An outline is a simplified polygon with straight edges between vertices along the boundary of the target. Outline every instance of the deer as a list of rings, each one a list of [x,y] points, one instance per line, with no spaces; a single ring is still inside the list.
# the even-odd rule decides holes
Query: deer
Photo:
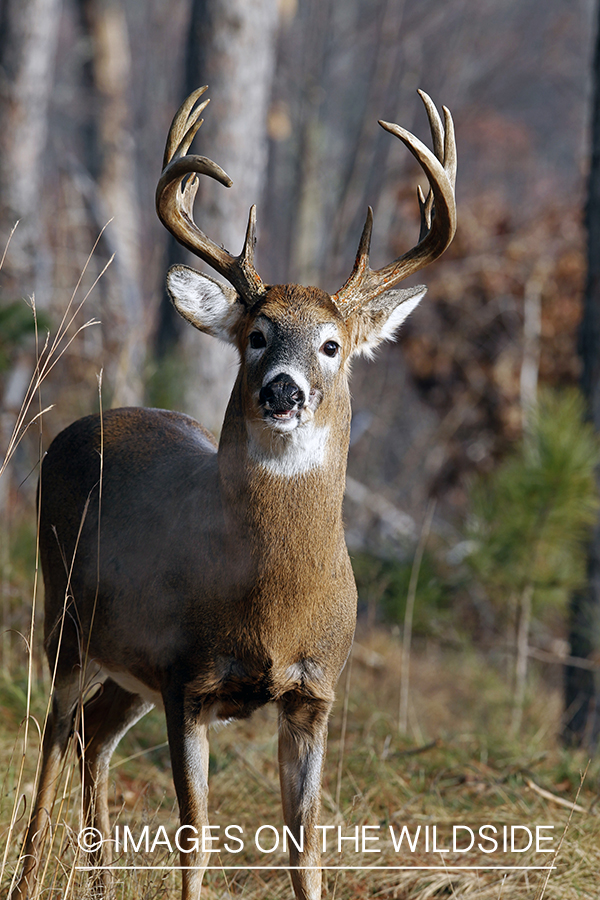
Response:
[[[11,900],[25,900],[37,893],[39,862],[52,811],[53,793],[70,739],[77,740],[83,789],[83,821],[105,836],[92,858],[99,893],[111,896],[111,848],[107,790],[109,761],[121,737],[154,705],[164,708],[174,784],[185,841],[181,849],[182,900],[197,900],[209,854],[188,838],[208,824],[209,725],[248,716],[268,702],[278,706],[278,762],[284,822],[292,835],[288,860],[296,900],[317,900],[321,896],[320,807],[328,722],[338,679],[350,652],[356,624],[357,592],[344,534],[342,511],[351,417],[349,370],[352,356],[367,355],[391,338],[425,294],[425,286],[398,288],[399,283],[438,258],[451,243],[456,227],[456,152],[452,116],[444,106],[442,119],[430,97],[419,90],[431,128],[433,151],[401,126],[380,120],[380,125],[408,148],[429,180],[428,196],[418,187],[421,231],[414,248],[377,271],[368,266],[374,213],[369,206],[353,269],[343,287],[332,295],[317,287],[264,284],[254,266],[256,207],[250,209],[243,249],[237,257],[212,241],[195,222],[193,206],[201,175],[231,187],[229,176],[211,159],[188,153],[208,102],[201,87],[186,99],[172,121],[156,195],[157,216],[176,239],[227,282],[178,264],[167,272],[167,289],[178,313],[196,328],[238,348],[239,370],[226,410],[219,443],[195,420],[178,412],[139,408],[114,409],[80,419],[55,437],[42,462],[39,489],[39,543],[45,590],[44,644],[54,684],[51,714],[44,736],[37,794],[25,839],[22,869],[12,891]]]

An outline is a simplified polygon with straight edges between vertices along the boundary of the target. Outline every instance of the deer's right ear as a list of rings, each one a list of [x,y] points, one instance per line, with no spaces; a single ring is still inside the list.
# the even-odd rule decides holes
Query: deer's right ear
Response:
[[[240,301],[237,291],[229,285],[225,285],[206,275],[202,274],[187,266],[178,265],[172,267],[167,274],[167,290],[175,307],[181,316],[201,331],[216,337],[227,343],[235,343],[235,331],[245,308]]]

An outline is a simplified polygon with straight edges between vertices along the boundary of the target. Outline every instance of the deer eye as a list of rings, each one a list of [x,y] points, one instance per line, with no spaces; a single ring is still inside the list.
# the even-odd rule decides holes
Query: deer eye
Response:
[[[331,358],[335,357],[339,351],[340,348],[338,343],[332,340],[330,340],[325,342],[321,348],[321,351],[327,356]]]
[[[262,332],[258,331],[253,331],[249,336],[249,344],[252,349],[260,349],[266,347],[266,340]]]

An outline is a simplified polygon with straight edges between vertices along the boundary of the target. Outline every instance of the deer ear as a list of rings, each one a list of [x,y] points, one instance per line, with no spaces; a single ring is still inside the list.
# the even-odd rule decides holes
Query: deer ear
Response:
[[[350,314],[347,323],[353,335],[354,348],[353,353],[362,355],[371,358],[379,344],[386,340],[394,340],[396,336],[396,331],[407,317],[416,307],[426,293],[427,287],[420,285],[413,288],[390,290],[378,295],[362,307]]]
[[[179,265],[171,267],[167,275],[167,290],[175,307],[181,316],[201,331],[216,337],[228,343],[235,343],[234,337],[237,325],[244,312],[244,307],[240,301],[238,293],[233,287],[225,285],[206,275],[202,274],[186,266]]]

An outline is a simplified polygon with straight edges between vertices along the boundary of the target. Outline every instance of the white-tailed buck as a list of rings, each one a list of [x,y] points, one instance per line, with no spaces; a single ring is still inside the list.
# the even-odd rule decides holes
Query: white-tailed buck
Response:
[[[290,872],[297,899],[321,897],[319,813],[327,725],[336,683],[349,653],[355,628],[356,588],[344,538],[342,511],[351,412],[348,379],[350,359],[389,339],[426,292],[423,286],[399,290],[397,284],[441,255],[455,232],[455,148],[452,119],[445,108],[443,124],[430,98],[421,92],[433,134],[433,152],[397,124],[379,123],[408,147],[426,174],[431,188],[426,199],[420,189],[421,237],[413,249],[376,272],[368,266],[373,212],[369,209],[353,271],[342,289],[332,296],[316,287],[264,284],[254,268],[255,208],[251,208],[244,248],[237,258],[209,239],[195,223],[192,210],[200,173],[230,185],[228,175],[208,158],[186,155],[201,122],[203,87],[186,100],[172,122],[156,197],[159,218],[178,240],[227,279],[227,286],[180,264],[168,271],[168,290],[179,313],[198,329],[236,346],[241,365],[226,412],[220,442],[186,415],[154,409],[117,409],[78,420],[53,440],[41,471],[40,545],[45,587],[45,645],[55,685],[51,720],[46,729],[37,797],[25,844],[23,869],[12,896],[21,900],[36,894],[39,857],[50,818],[60,764],[71,736],[77,734],[84,788],[84,817],[108,838],[107,780],[109,760],[122,735],[155,704],[164,707],[180,819],[190,837],[207,824],[208,725],[219,720],[246,717],[263,704],[274,701],[279,707],[279,767],[284,820],[303,850],[290,841]],[[183,899],[198,898],[207,855],[189,843],[181,854]],[[95,855],[98,887],[110,890],[110,842]]]

